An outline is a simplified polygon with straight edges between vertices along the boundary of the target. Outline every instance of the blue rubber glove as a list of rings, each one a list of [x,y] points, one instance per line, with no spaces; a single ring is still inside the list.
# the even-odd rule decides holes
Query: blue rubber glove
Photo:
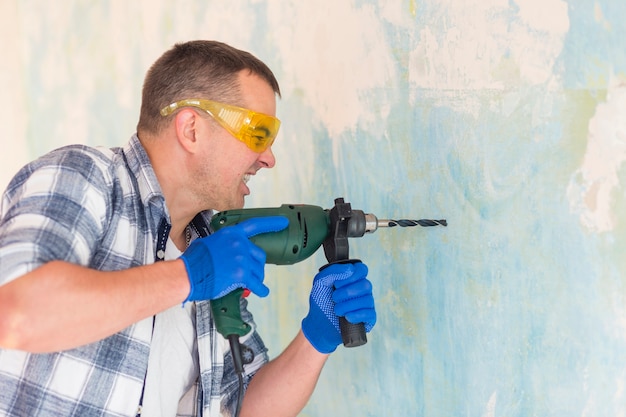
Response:
[[[368,267],[359,261],[351,263],[339,264],[332,264],[320,270],[313,280],[313,286],[310,296],[310,307],[308,315],[302,320],[302,331],[309,342],[321,353],[332,353],[342,342],[338,316],[345,316],[350,323],[365,323],[365,329],[368,333],[373,327],[376,321],[376,315],[371,282],[367,279]]]
[[[269,289],[263,284],[266,255],[262,249],[250,241],[250,237],[263,233],[280,231],[287,227],[289,222],[285,216],[269,216],[249,219],[236,225],[225,227],[208,236],[194,240],[187,249],[180,257],[185,263],[191,287],[189,295],[185,301],[213,300],[221,297],[238,288],[246,288],[260,297],[266,297],[269,293]]]

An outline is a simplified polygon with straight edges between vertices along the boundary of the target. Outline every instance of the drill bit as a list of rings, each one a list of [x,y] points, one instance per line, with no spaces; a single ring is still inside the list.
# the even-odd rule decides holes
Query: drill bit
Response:
[[[402,219],[397,220],[393,219],[378,219],[378,227],[393,227],[397,226],[404,227],[412,227],[418,225],[424,227],[436,226],[440,225],[443,226],[447,226],[447,221],[444,219],[439,220],[423,219],[416,220]]]

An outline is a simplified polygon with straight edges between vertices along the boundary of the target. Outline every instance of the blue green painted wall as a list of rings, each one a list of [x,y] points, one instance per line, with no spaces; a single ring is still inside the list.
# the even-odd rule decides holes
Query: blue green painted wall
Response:
[[[275,146],[277,167],[252,180],[248,206],[276,206],[286,202],[331,206],[335,197],[343,196],[356,208],[384,217],[447,218],[449,228],[384,230],[351,242],[352,255],[368,263],[378,305],[379,321],[364,348],[338,350],[328,362],[316,393],[301,416],[617,416],[626,414],[626,176],[623,166],[626,158],[626,4],[620,0],[499,0],[465,1],[444,0],[260,1],[69,1],[3,0],[0,5],[0,125],[3,129],[0,174],[2,188],[20,165],[48,150],[71,142],[115,146],[125,144],[136,124],[142,78],[150,63],[175,42],[197,38],[219,39],[257,54],[275,70],[284,93],[277,110],[284,125]],[[292,267],[266,267],[270,298],[251,301],[271,354],[276,356],[294,336],[306,311],[311,277],[324,260],[321,254]]]

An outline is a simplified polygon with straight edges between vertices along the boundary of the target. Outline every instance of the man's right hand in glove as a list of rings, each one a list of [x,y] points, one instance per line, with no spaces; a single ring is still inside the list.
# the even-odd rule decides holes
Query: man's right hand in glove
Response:
[[[262,249],[251,242],[248,238],[262,233],[275,232],[282,230],[288,226],[288,219],[283,216],[270,216],[249,219],[236,225],[225,227],[208,236],[194,240],[180,258],[184,261],[191,287],[190,292],[185,302],[217,299],[238,288],[246,288],[260,297],[268,296],[269,290],[263,283],[266,254]]]

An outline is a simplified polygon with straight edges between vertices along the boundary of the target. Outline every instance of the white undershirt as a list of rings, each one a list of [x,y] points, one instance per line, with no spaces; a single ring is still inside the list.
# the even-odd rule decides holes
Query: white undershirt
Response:
[[[178,305],[156,315],[146,378],[142,411],[142,415],[148,417],[175,417],[179,408],[179,402],[188,391],[194,387],[199,375],[198,352],[195,325],[195,303],[189,302],[182,307]],[[165,260],[177,259],[182,254],[169,238],[166,247]],[[186,404],[183,408],[192,407],[196,404]]]

